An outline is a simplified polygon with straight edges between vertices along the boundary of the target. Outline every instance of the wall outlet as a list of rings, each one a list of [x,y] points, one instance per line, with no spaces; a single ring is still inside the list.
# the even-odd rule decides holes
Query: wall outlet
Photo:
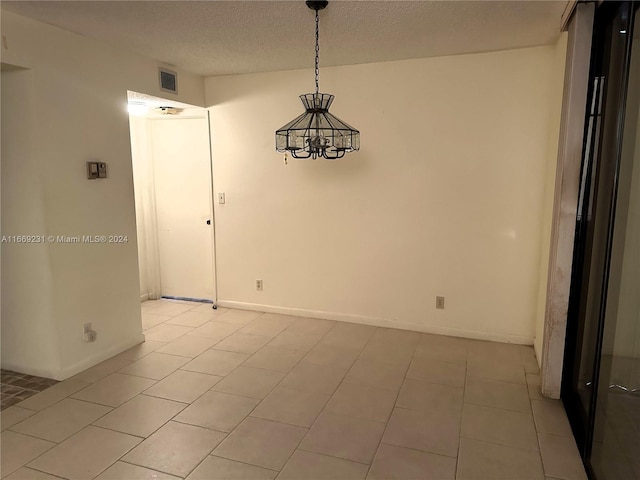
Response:
[[[436,309],[444,309],[445,307],[445,297],[443,296],[436,296]]]
[[[96,340],[97,334],[92,328],[92,324],[89,322],[90,323],[85,323],[83,326],[83,338],[85,342],[93,342]]]
[[[263,283],[262,279],[256,279],[256,290],[261,291],[263,290]]]

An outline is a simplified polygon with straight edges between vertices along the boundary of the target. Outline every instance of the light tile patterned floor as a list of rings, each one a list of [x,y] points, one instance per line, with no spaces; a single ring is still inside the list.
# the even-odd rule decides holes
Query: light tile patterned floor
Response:
[[[208,305],[162,300],[142,304],[146,342],[2,411],[2,475],[9,480],[51,479],[56,478],[113,480],[154,479],[222,480],[231,479],[357,480],[392,479],[470,480],[586,479],[562,404],[540,396],[538,368],[531,347],[476,341],[329,321],[227,309],[212,310]]]

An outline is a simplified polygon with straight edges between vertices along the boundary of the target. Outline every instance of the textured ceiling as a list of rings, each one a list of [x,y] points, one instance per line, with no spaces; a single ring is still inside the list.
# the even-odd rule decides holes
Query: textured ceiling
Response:
[[[307,68],[313,66],[314,14],[302,1],[64,1],[3,1],[2,9],[37,19],[86,36],[96,38],[137,53],[206,76]],[[557,38],[566,1],[359,1],[334,0],[320,14],[321,66],[364,63],[508,49],[548,44]]]

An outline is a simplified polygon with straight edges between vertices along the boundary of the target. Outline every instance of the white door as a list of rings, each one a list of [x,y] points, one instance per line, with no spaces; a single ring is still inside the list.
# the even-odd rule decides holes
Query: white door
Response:
[[[161,291],[164,296],[214,300],[213,229],[211,181],[211,169],[208,120],[206,116],[201,118],[164,118],[151,120],[151,128],[156,205]]]

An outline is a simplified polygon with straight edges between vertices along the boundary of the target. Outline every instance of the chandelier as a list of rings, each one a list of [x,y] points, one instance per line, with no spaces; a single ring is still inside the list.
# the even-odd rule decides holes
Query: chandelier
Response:
[[[307,0],[306,4],[310,9],[315,10],[315,92],[299,96],[305,108],[305,112],[276,131],[276,151],[283,153],[289,153],[295,158],[302,159],[322,157],[331,160],[342,158],[346,153],[359,150],[360,144],[360,132],[330,113],[329,109],[335,96],[319,92],[319,11],[327,6],[328,1],[315,1]]]

